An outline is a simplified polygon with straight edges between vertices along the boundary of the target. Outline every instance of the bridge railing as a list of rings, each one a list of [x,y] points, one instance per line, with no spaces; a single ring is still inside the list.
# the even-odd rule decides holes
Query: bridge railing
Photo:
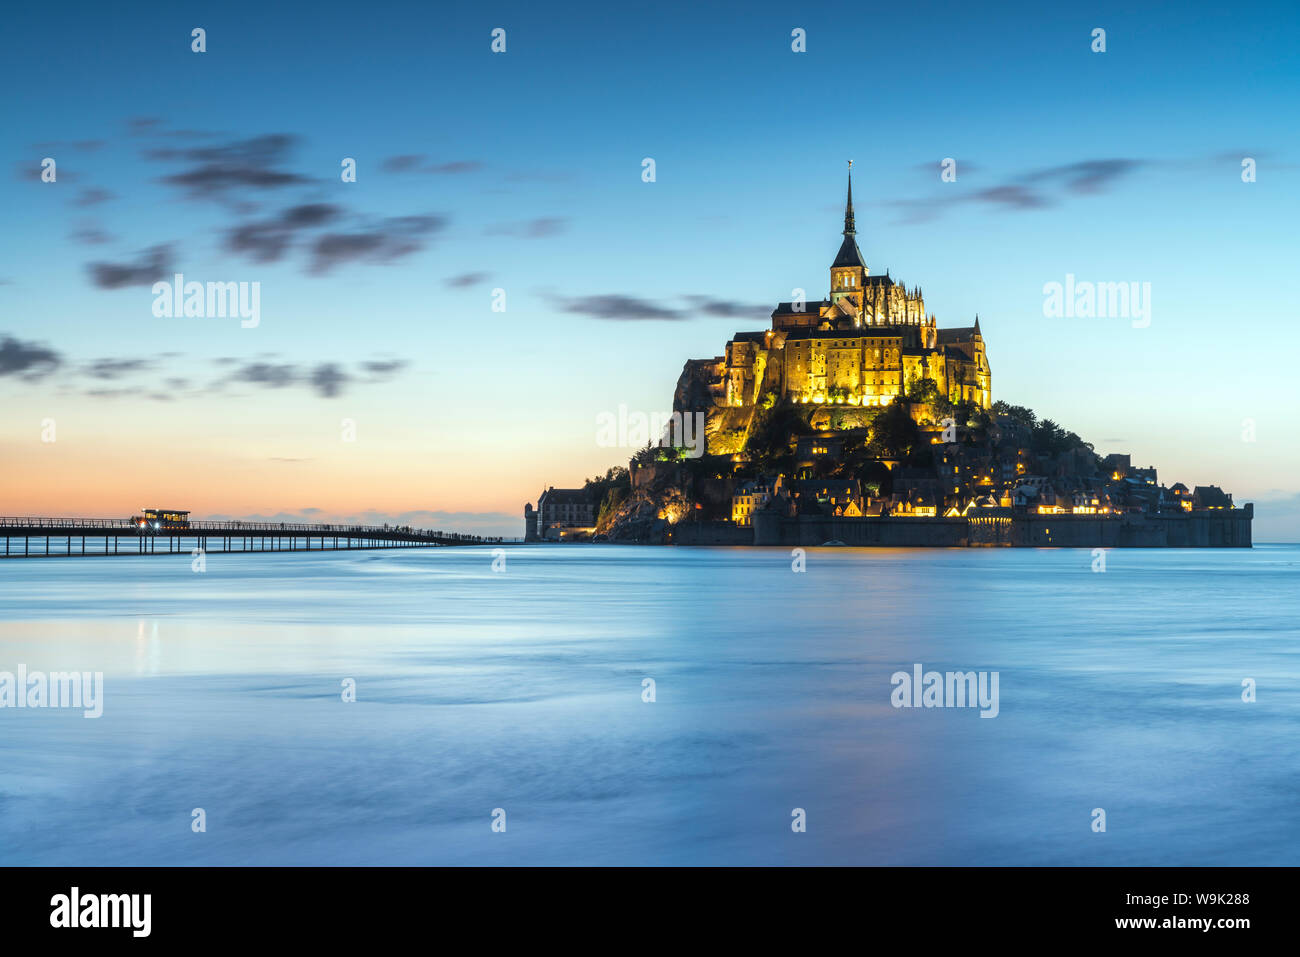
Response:
[[[150,531],[193,533],[230,532],[278,532],[297,535],[370,535],[378,537],[399,536],[483,543],[517,543],[522,540],[413,528],[409,526],[286,523],[236,521],[195,521],[186,526],[172,526],[145,530]],[[30,516],[0,516],[0,528],[80,529],[95,528],[140,531],[141,527],[137,520],[127,519],[34,517]]]
[[[88,527],[111,528],[134,528],[135,523],[127,519],[74,518],[23,517],[0,516],[0,527],[10,527],[27,528],[31,527],[54,528],[79,528]]]

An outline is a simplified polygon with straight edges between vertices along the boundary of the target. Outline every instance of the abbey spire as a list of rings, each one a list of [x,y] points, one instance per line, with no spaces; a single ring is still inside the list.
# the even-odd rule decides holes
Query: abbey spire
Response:
[[[843,242],[831,267],[831,288],[830,301],[839,306],[842,312],[853,318],[854,325],[860,325],[863,319],[864,291],[868,271],[856,241],[855,219],[852,200],[851,159],[844,219]]]
[[[839,251],[832,265],[833,270],[839,267],[861,268],[865,273],[866,267],[862,254],[856,242],[855,219],[852,200],[851,159],[849,165],[848,184],[843,234],[844,238]]]
[[[855,222],[852,202],[851,161],[850,159],[849,166],[847,196],[843,235],[846,237],[856,235]]]

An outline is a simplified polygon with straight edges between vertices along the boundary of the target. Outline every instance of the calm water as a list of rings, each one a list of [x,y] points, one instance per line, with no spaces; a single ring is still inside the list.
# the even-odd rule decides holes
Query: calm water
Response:
[[[0,709],[0,864],[788,864],[1300,864],[1300,546],[1259,546],[1252,550],[1113,550],[1101,575],[1086,550],[808,550],[806,573],[794,573],[786,550],[550,546],[508,548],[506,571],[494,574],[490,549],[209,556],[206,574],[192,573],[189,556],[0,561],[0,669],[103,671],[106,703],[97,721],[70,710]],[[974,708],[893,709],[890,676],[919,662],[928,670],[999,671],[1000,715],[984,720]],[[791,809],[806,809],[807,833],[791,832]],[[1094,807],[1107,810],[1107,833],[1091,832]],[[1241,702],[1242,679],[1256,679],[1258,701]],[[191,832],[193,808],[206,810],[207,833]],[[343,679],[356,679],[357,702],[341,701]],[[506,810],[506,833],[491,831],[493,808]],[[641,701],[645,677],[655,679],[656,702]]]

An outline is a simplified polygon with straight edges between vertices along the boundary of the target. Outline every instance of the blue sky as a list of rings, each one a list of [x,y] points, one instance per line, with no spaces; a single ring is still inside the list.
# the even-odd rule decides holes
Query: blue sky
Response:
[[[853,157],[859,241],[871,269],[920,286],[942,327],[981,317],[998,398],[1034,407],[1108,451],[1128,451],[1168,482],[1216,483],[1259,506],[1258,539],[1300,539],[1300,480],[1290,435],[1298,353],[1295,253],[1298,77],[1294,4],[1227,10],[1211,4],[981,7],[931,4],[878,8],[812,4],[477,6],[316,4],[306,12],[244,2],[113,8],[76,4],[9,11],[0,76],[5,86],[0,175],[0,334],[15,344],[0,365],[0,453],[19,479],[0,511],[123,512],[144,497],[214,515],[370,514],[517,535],[519,509],[546,484],[571,485],[628,455],[595,446],[595,415],[610,409],[666,409],[684,360],[717,354],[734,331],[765,327],[765,313],[798,286],[822,296],[839,238],[845,160]],[[146,272],[162,261],[189,279],[261,283],[261,325],[155,318]],[[1042,286],[1070,273],[1083,280],[1150,282],[1152,325],[1138,330],[1122,319],[1044,319]],[[322,224],[292,229],[274,224],[302,207],[324,210]],[[57,159],[57,183],[32,180],[44,156]],[[957,159],[957,182],[940,183],[938,162]],[[190,52],[191,28],[207,30],[207,53]],[[341,158],[357,160],[357,183],[340,182]],[[112,462],[114,479],[87,486],[86,475]],[[1241,182],[1241,158],[1257,160],[1257,182]],[[807,53],[790,51],[793,28],[807,30]],[[339,442],[341,419],[356,422],[357,442]],[[506,29],[506,53],[489,50],[494,27]],[[40,442],[44,419],[58,422],[58,442]],[[1106,29],[1106,53],[1091,52],[1093,28]],[[656,182],[641,181],[642,158],[655,158]],[[491,311],[494,288],[506,290],[506,312]]]

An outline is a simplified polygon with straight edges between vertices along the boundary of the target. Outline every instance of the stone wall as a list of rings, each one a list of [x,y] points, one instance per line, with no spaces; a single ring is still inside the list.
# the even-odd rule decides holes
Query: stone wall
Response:
[[[768,510],[755,512],[752,545],[815,546],[835,540],[851,546],[937,547],[985,546],[1103,548],[1122,547],[1252,547],[1253,504],[1242,508],[1219,511],[1200,511],[1182,515],[1125,515],[1113,516],[1014,514],[1008,509],[989,510],[992,514],[973,516],[969,522],[964,518],[841,518],[814,516],[786,517]]]
[[[752,528],[734,525],[729,522],[697,522],[690,521],[678,523],[667,530],[666,543],[678,545],[704,545],[749,546],[755,544]]]

